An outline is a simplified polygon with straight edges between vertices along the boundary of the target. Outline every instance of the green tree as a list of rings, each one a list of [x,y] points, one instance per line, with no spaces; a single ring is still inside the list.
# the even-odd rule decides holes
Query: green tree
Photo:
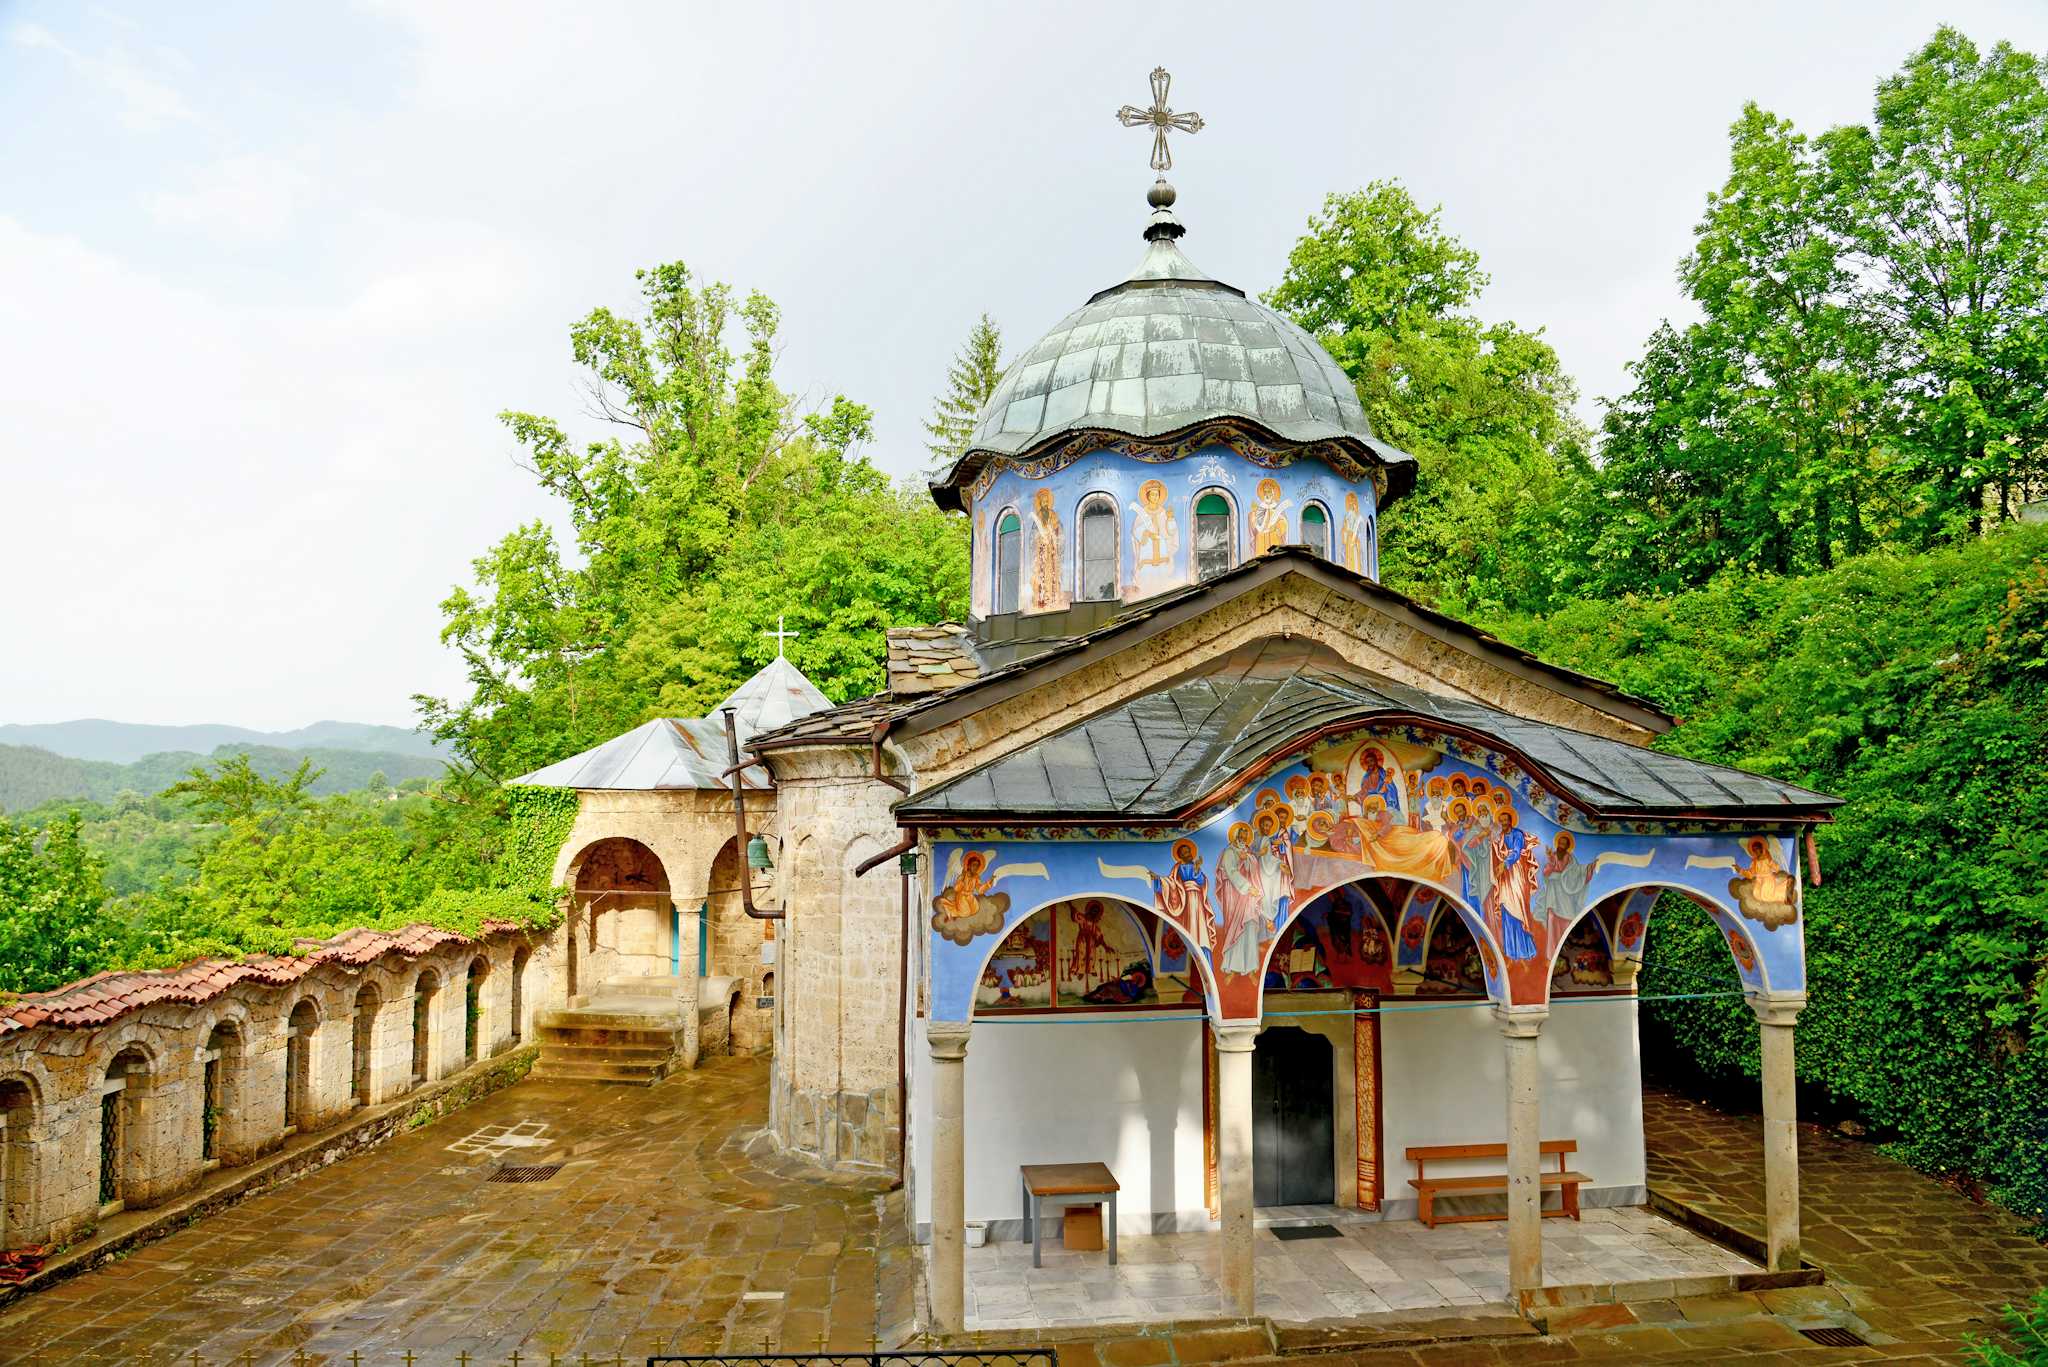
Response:
[[[562,503],[575,543],[566,550],[542,521],[516,529],[475,563],[476,587],[455,589],[444,602],[444,640],[463,654],[471,684],[468,698],[418,700],[426,720],[481,779],[498,782],[600,742],[654,715],[701,712],[774,655],[760,633],[782,613],[801,634],[788,653],[830,696],[841,700],[881,686],[884,627],[963,612],[967,579],[964,529],[916,496],[894,489],[858,449],[872,435],[869,410],[840,396],[820,411],[802,412],[772,379],[776,307],[757,293],[740,302],[726,284],[696,285],[682,264],[640,272],[643,306],[639,318],[596,309],[570,330],[592,409],[616,433],[578,445],[553,419],[516,411],[502,415],[544,490]]]
[[[1451,608],[1533,608],[1549,601],[1572,559],[1559,531],[1560,507],[1587,474],[1587,433],[1571,412],[1575,390],[1542,333],[1483,320],[1472,311],[1488,281],[1476,254],[1443,229],[1440,209],[1423,210],[1397,182],[1376,182],[1359,191],[1331,196],[1292,250],[1282,280],[1264,298],[1317,337],[1353,379],[1374,432],[1419,458],[1417,490],[1387,514],[1382,531],[1382,575],[1390,585]]]
[[[80,834],[81,821],[74,813],[38,830],[0,818],[0,991],[44,991],[99,971],[120,953],[123,942],[122,926],[107,913],[101,861],[87,848]]]
[[[1895,74],[1879,83],[1872,123],[1836,129],[1822,140],[1841,204],[1840,231],[1861,272],[1860,308],[1886,345],[1898,414],[1898,443],[1919,493],[1914,529],[1922,543],[1979,532],[1987,521],[2014,517],[2017,499],[2048,494],[2048,149],[2048,69],[2038,57],[2000,42],[1987,53],[1946,25]]]
[[[985,311],[972,329],[947,371],[947,390],[935,399],[932,416],[925,424],[930,460],[928,474],[935,479],[944,474],[964,453],[971,438],[978,415],[993,394],[1003,375],[1000,329]]]

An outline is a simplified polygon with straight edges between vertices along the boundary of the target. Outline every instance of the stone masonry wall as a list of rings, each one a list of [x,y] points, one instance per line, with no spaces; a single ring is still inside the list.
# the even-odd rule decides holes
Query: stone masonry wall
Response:
[[[124,1208],[150,1207],[192,1188],[215,1166],[235,1167],[279,1147],[290,1134],[326,1129],[367,1105],[388,1101],[532,1039],[532,1014],[563,1001],[561,932],[545,937],[498,931],[478,941],[453,940],[416,955],[396,948],[361,966],[323,959],[296,981],[281,986],[243,978],[198,1004],[165,1000],[135,1007],[97,1027],[29,1026],[0,1034],[0,1097],[14,1099],[5,1112],[7,1155],[0,1248],[72,1242],[115,1206],[101,1201],[103,1139],[112,1141],[114,1201]],[[421,1019],[426,1029],[424,1078],[415,1079],[415,993],[422,980],[434,986]],[[206,1157],[208,1061],[217,1069],[214,1158]],[[472,1058],[466,984],[472,962],[482,965]],[[102,1104],[115,1115],[108,1130]]]

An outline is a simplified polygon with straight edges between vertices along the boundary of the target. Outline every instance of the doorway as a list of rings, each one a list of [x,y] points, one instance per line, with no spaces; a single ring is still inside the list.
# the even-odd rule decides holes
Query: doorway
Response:
[[[1334,1204],[1336,1198],[1333,1051],[1330,1041],[1298,1027],[1270,1027],[1257,1035],[1252,1072],[1254,1206]]]

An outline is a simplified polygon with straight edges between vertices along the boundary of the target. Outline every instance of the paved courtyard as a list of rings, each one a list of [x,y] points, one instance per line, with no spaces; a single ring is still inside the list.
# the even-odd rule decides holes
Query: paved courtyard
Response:
[[[1259,1313],[1276,1321],[1301,1322],[1484,1305],[1504,1306],[1508,1299],[1505,1223],[1449,1224],[1430,1229],[1412,1221],[1338,1220],[1337,1237],[1283,1240],[1267,1225],[1254,1233]],[[1011,1240],[967,1251],[968,1328],[985,1329],[1129,1323],[1150,1318],[1215,1318],[1224,1314],[1218,1281],[1219,1234],[1200,1232],[1120,1239],[1118,1266],[1107,1267],[1104,1255],[1044,1248],[1041,1268],[1032,1268],[1029,1243]],[[1545,1221],[1545,1275],[1551,1285],[1605,1283],[1755,1271],[1757,1265],[1643,1208],[1588,1209],[1581,1222]]]
[[[510,1364],[577,1366],[650,1353],[863,1348],[908,1316],[912,1255],[885,1231],[899,1227],[880,1184],[820,1183],[745,1145],[765,1119],[765,1067],[759,1060],[721,1059],[648,1090],[526,1082],[378,1149],[300,1178],[0,1312],[0,1364],[252,1364],[399,1364],[409,1350],[418,1367]],[[1962,1337],[1991,1327],[1998,1307],[2048,1283],[2048,1253],[2012,1218],[1887,1161],[1871,1147],[1807,1127],[1801,1133],[1808,1255],[1829,1271],[1826,1287],[1599,1307],[1554,1318],[1547,1338],[1496,1314],[1464,1342],[1318,1355],[1311,1363],[1482,1363],[1595,1359],[1636,1362],[1959,1360]],[[1309,1318],[1344,1291],[1332,1262],[1392,1307],[1359,1313],[1366,1324],[1431,1314],[1392,1306],[1387,1287],[1424,1281],[1425,1257],[1484,1301],[1501,1260],[1493,1248],[1440,1241],[1411,1225],[1348,1227],[1344,1239],[1282,1243],[1260,1232],[1260,1273],[1275,1318]],[[1759,1123],[1654,1093],[1646,1102],[1653,1185],[1752,1232],[1760,1230]],[[1562,1279],[1621,1248],[1605,1239],[1672,1241],[1633,1214],[1607,1213],[1578,1226],[1546,1220],[1547,1271]],[[1173,1338],[1061,1344],[1062,1367],[1193,1362]],[[1126,1287],[1136,1301],[1144,1278],[1186,1279],[1204,1243],[1193,1235],[1190,1257],[1146,1258],[1147,1240],[1126,1240]],[[1795,1330],[1824,1322],[1855,1325],[1878,1346],[1862,1350],[1815,1348]],[[561,1163],[557,1176],[530,1186],[486,1181],[500,1166]],[[1480,1241],[1499,1239],[1499,1225],[1435,1231]],[[1018,1244],[978,1251],[979,1266],[1001,1266]],[[1070,1276],[1085,1300],[1100,1277]],[[1438,1320],[1456,1331],[1454,1304]],[[1282,1346],[1313,1342],[1283,1331]]]

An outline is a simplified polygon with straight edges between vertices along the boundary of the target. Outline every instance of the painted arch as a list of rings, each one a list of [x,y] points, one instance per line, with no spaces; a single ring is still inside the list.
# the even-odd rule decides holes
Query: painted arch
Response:
[[[1406,725],[1368,728],[1329,742],[1241,787],[1232,800],[1183,831],[1162,833],[1110,827],[941,833],[933,845],[936,890],[930,905],[933,1018],[965,1021],[983,968],[999,939],[1041,906],[1081,897],[1144,904],[1182,931],[1205,965],[1210,1014],[1217,1020],[1257,1019],[1268,956],[1296,916],[1329,890],[1368,879],[1397,879],[1414,886],[1394,929],[1396,967],[1421,968],[1431,916],[1454,908],[1487,965],[1487,992],[1497,1003],[1547,1003],[1556,956],[1582,918],[1604,905],[1612,908],[1611,954],[1639,958],[1649,890],[1678,890],[1706,909],[1722,927],[1745,987],[1780,992],[1805,990],[1799,871],[1790,835],[1591,820],[1509,756],[1463,738]]]

